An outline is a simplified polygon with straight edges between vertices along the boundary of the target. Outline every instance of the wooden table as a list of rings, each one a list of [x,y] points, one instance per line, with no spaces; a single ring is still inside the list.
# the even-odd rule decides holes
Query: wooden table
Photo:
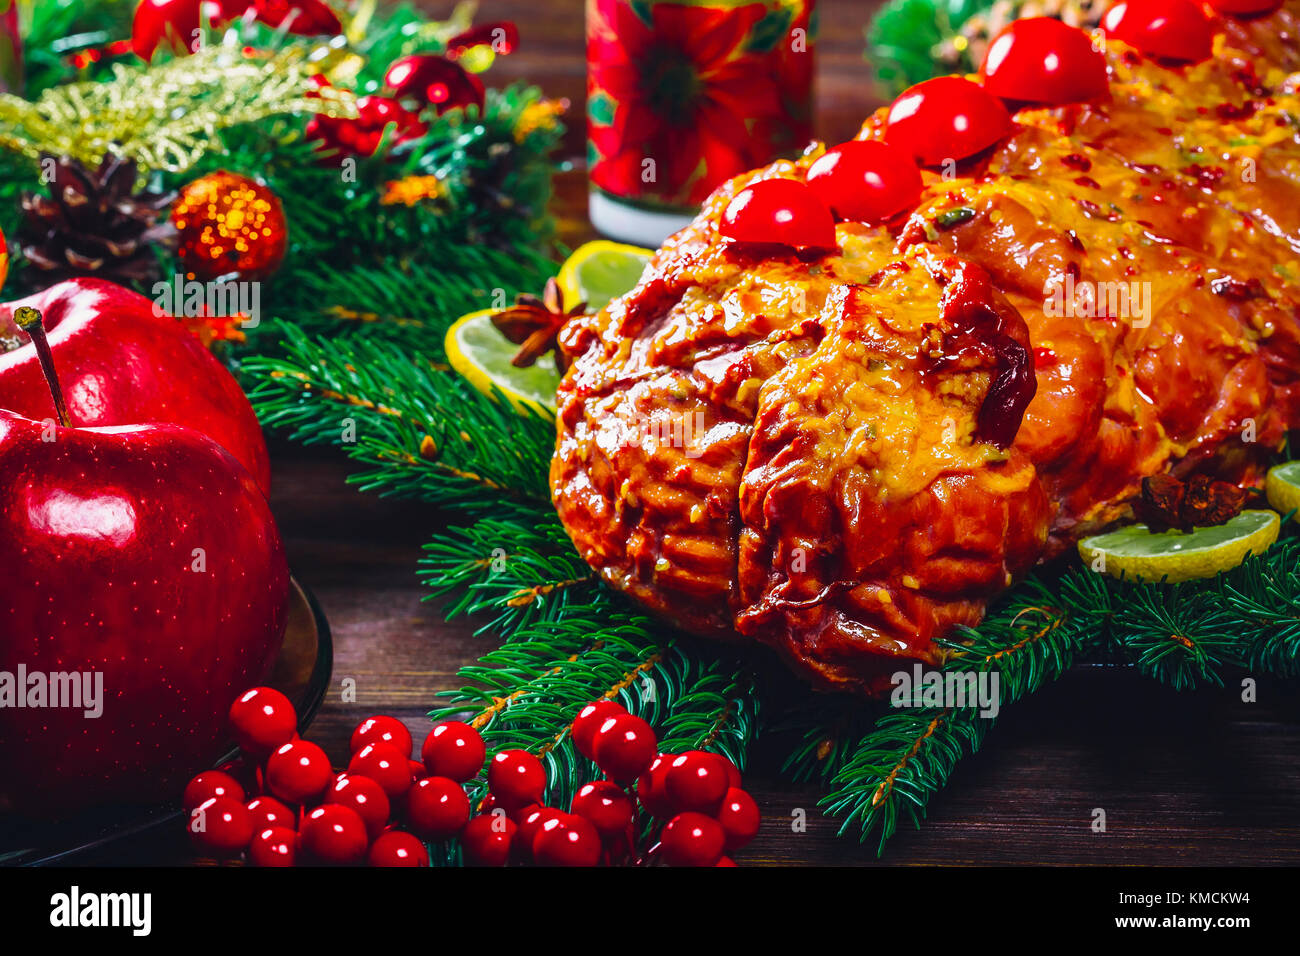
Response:
[[[983,752],[962,763],[922,830],[901,832],[882,861],[891,864],[1300,864],[1300,695],[1294,685],[1262,680],[1257,704],[1241,703],[1239,687],[1177,694],[1126,671],[1079,671],[1002,715]],[[335,640],[334,685],[309,735],[340,761],[353,725],[374,711],[399,715],[421,739],[435,691],[457,686],[456,670],[489,649],[491,638],[472,636],[469,622],[446,623],[415,577],[422,545],[444,520],[434,507],[367,497],[343,484],[350,465],[338,453],[273,444],[274,504],[296,576],[315,593],[330,620]],[[784,756],[771,741],[760,741],[747,782],[765,815],[759,839],[739,856],[742,864],[868,864],[876,861],[873,850],[835,836],[836,824],[816,812],[817,788],[784,784],[776,773]],[[583,72],[580,1],[484,0],[480,19],[514,18],[522,29],[522,49],[502,63],[496,76],[522,76],[575,103],[569,148],[580,155]],[[824,136],[837,140],[849,136],[874,103],[862,54],[862,30],[872,3],[826,0],[822,12],[820,127]],[[157,864],[190,859],[179,829],[99,853],[88,862]],[[566,240],[581,241],[584,184],[580,174],[562,179],[558,210],[567,222]],[[339,680],[356,680],[356,703],[340,703]],[[807,812],[807,832],[792,832],[791,820],[799,808]],[[1093,832],[1094,810],[1106,811],[1106,832]],[[452,3],[427,1],[429,10],[444,14]]]

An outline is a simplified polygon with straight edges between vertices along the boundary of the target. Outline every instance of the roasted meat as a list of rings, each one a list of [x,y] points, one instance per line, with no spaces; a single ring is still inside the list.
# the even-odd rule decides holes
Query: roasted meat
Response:
[[[879,693],[903,662],[941,660],[935,640],[979,621],[990,601],[1036,565],[1069,549],[1079,537],[1132,516],[1146,477],[1203,475],[1244,487],[1256,482],[1287,429],[1300,424],[1300,83],[1299,2],[1266,18],[1229,24],[1209,61],[1175,70],[1140,57],[1117,41],[1107,45],[1111,96],[1089,104],[1019,111],[1015,135],[946,176],[930,171],[919,207],[889,227],[839,223],[834,255],[747,254],[723,242],[717,224],[732,195],[759,178],[802,178],[821,148],[794,162],[779,162],[720,187],[695,220],[659,250],[634,292],[564,329],[560,342],[572,364],[558,395],[558,441],[550,475],[555,505],[579,552],[609,583],[690,632],[769,644],[819,686]],[[882,138],[884,117],[869,118],[859,138]]]

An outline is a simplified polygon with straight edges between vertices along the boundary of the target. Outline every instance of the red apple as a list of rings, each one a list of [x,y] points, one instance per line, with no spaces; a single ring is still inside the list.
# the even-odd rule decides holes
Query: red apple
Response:
[[[79,427],[172,423],[192,428],[214,439],[246,467],[265,494],[270,488],[270,465],[265,441],[253,410],[235,379],[178,320],[156,311],[153,302],[141,295],[103,280],[67,280],[24,300],[0,305],[0,407],[39,421],[54,417],[54,408],[35,349],[13,323],[15,308],[29,305],[44,314],[44,321],[73,424]],[[23,344],[5,353],[5,339]]]
[[[169,422],[74,428],[0,410],[0,703],[0,795],[22,811],[49,816],[103,803],[153,801],[179,793],[188,777],[217,758],[228,736],[226,713],[238,693],[263,681],[281,645],[286,624],[289,577],[283,549],[265,496],[245,467],[209,437]],[[4,699],[6,672],[11,696],[20,670],[26,673],[29,705],[32,674],[52,688],[57,674],[81,673],[82,706],[18,706]],[[55,365],[30,309],[18,314],[47,364]],[[98,717],[94,716],[95,681],[102,679]],[[134,344],[124,351],[129,370]]]

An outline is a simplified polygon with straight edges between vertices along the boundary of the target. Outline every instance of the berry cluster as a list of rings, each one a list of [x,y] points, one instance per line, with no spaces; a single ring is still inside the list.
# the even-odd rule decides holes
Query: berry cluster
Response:
[[[464,785],[483,773],[487,747],[478,732],[465,723],[450,720],[434,727],[423,742],[419,761],[412,759],[413,739],[403,723],[389,715],[366,718],[351,735],[348,768],[338,773],[320,747],[297,736],[297,714],[285,695],[263,686],[243,693],[230,708],[230,721],[243,757],[222,769],[199,773],[182,794],[191,840],[198,851],[217,858],[244,857],[255,866],[331,865],[428,866],[426,842],[459,838],[467,864],[485,866],[532,863],[555,866],[585,866],[660,862],[671,865],[734,866],[727,855],[751,841],[760,826],[757,805],[740,786],[740,773],[726,757],[701,751],[661,755],[651,726],[610,700],[587,704],[572,724],[572,735],[579,752],[593,760],[608,778],[581,787],[567,812],[543,804],[548,776],[539,758],[524,749],[496,753],[487,768],[488,794],[475,817]],[[648,830],[654,844],[642,854],[637,837]]]

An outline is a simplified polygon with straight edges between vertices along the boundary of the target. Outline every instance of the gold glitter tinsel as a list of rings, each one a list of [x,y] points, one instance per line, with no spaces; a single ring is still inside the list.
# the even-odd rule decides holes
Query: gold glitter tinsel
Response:
[[[522,144],[533,132],[540,130],[553,130],[558,124],[559,118],[566,113],[570,105],[569,100],[565,99],[544,99],[530,104],[521,111],[513,131],[515,141]]]
[[[320,90],[308,78],[325,67],[318,52],[294,46],[273,54],[247,54],[241,45],[213,43],[193,54],[156,65],[113,65],[114,78],[106,82],[85,82],[53,87],[32,102],[10,94],[0,94],[0,148],[17,151],[35,160],[42,154],[69,156],[93,166],[108,152],[136,160],[142,170],[182,172],[194,165],[209,149],[220,148],[219,130],[285,113],[317,113],[346,118],[356,117],[355,98],[349,91],[330,87]]]
[[[385,184],[385,191],[380,200],[382,206],[397,205],[414,206],[423,201],[437,199],[446,194],[446,187],[438,177],[429,175],[411,176],[398,180],[390,181]]]
[[[225,171],[217,171],[197,179],[182,190],[172,209],[171,220],[179,235],[178,254],[187,272],[202,282],[233,274],[236,279],[249,281],[265,279],[280,266],[287,244],[287,225],[279,199],[268,188],[245,176]]]

